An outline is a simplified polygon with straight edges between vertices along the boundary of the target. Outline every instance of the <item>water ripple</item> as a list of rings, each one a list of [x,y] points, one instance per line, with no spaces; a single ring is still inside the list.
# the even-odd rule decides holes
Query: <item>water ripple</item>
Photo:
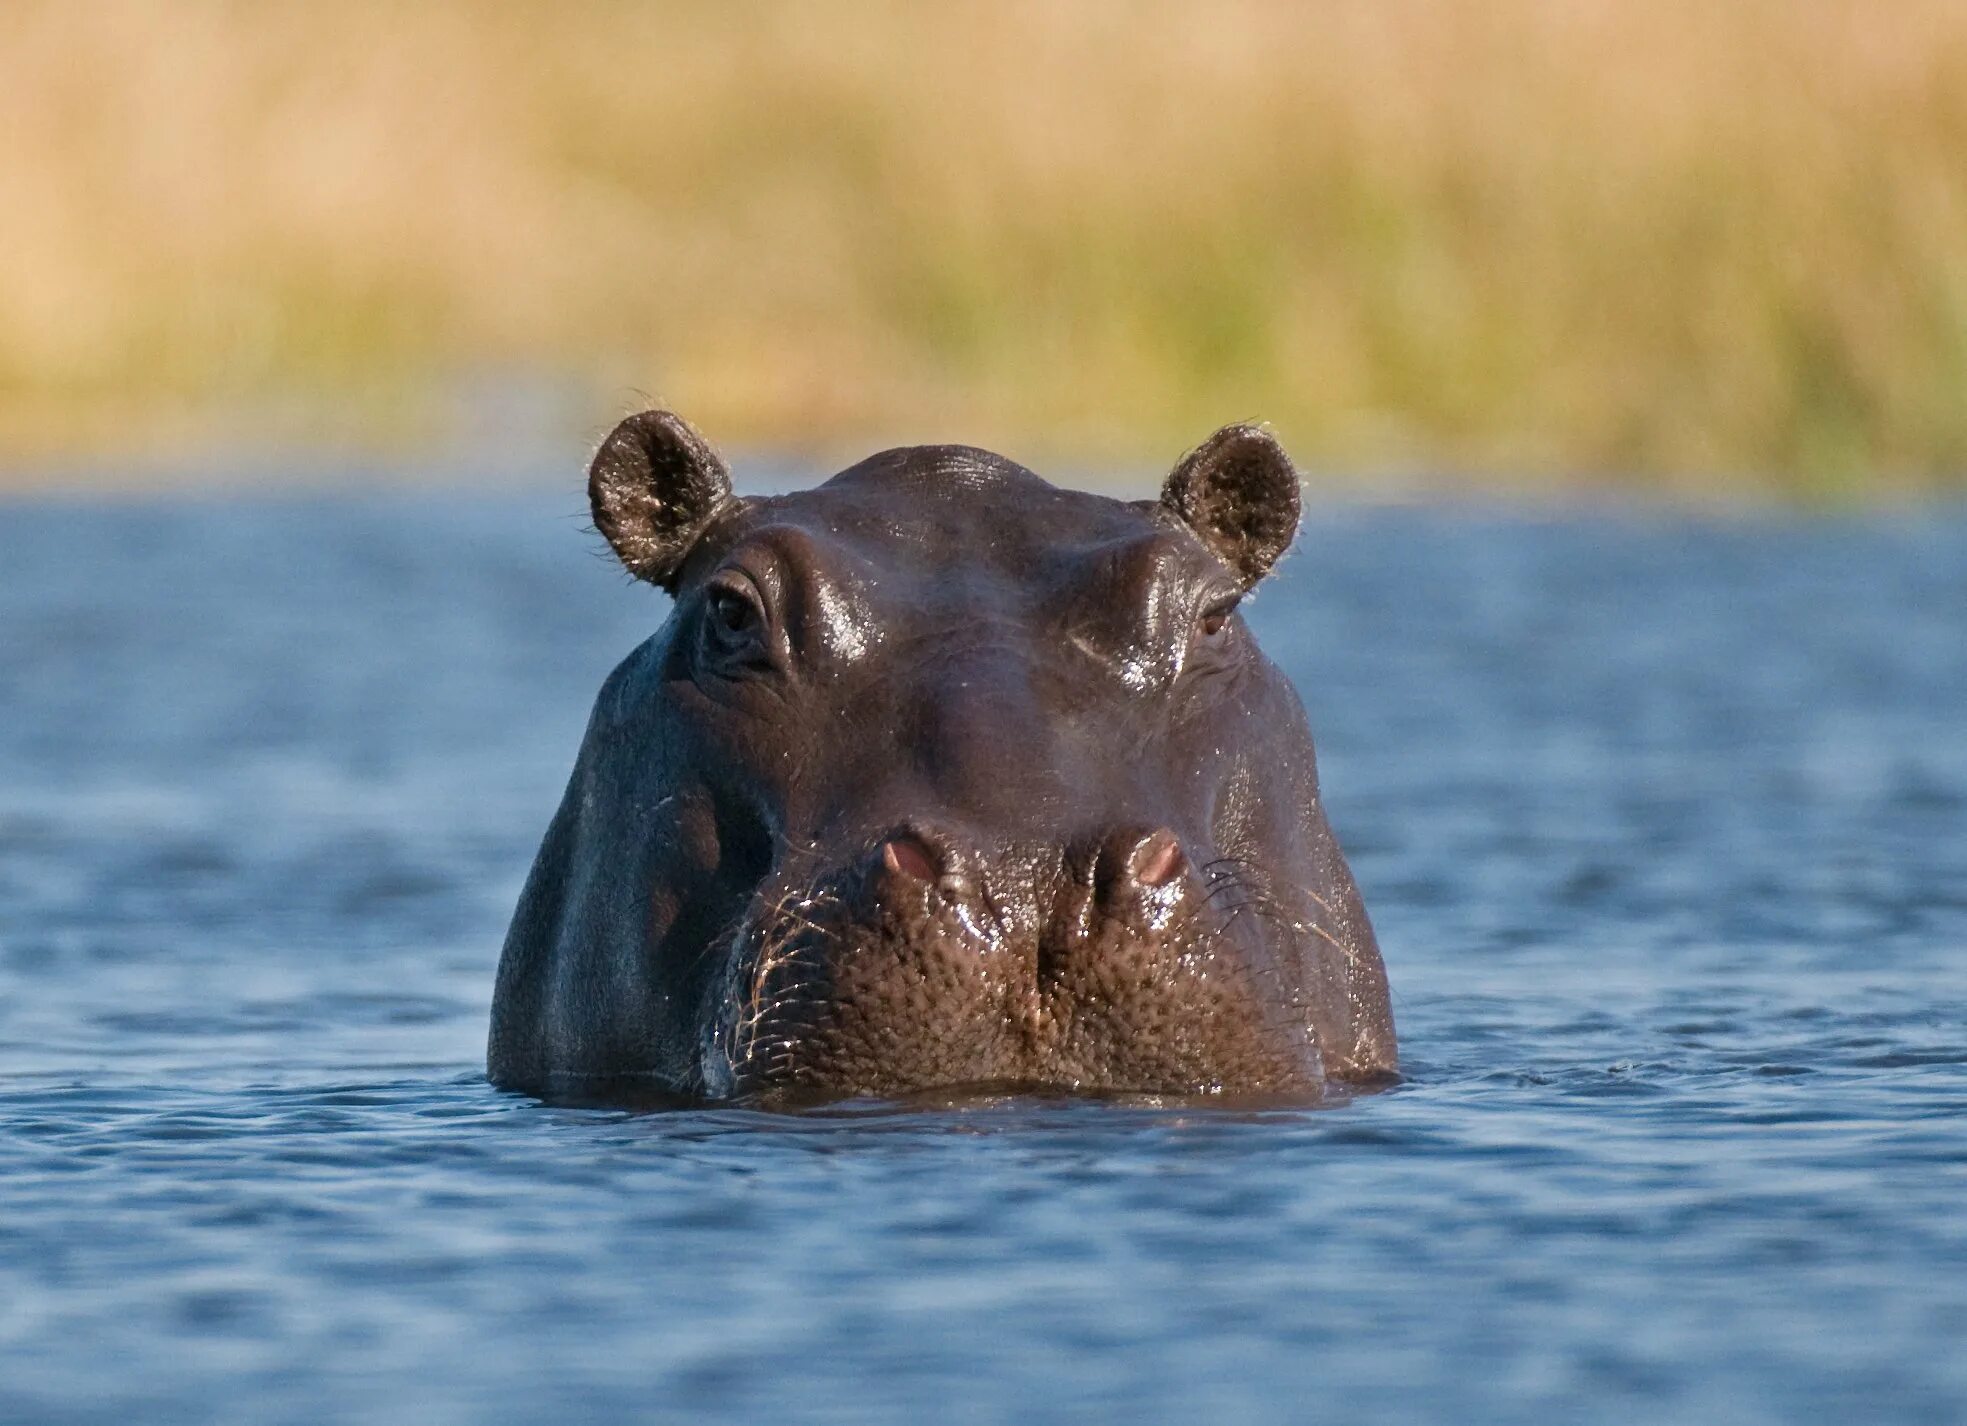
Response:
[[[1224,1110],[1051,1100],[839,1106],[790,1118],[741,1109],[653,1114],[544,1108],[486,1085],[480,1059],[496,944],[603,673],[660,615],[660,601],[570,552],[561,507],[403,497],[275,504],[9,508],[0,526],[0,1185],[0,1420],[44,1421],[764,1419],[1880,1420],[1958,1422],[1967,1408],[1967,852],[1967,641],[1967,519],[1807,522],[1322,511],[1252,617],[1310,706],[1333,810],[1386,942],[1407,1064],[1403,1084],[1320,1111]]]

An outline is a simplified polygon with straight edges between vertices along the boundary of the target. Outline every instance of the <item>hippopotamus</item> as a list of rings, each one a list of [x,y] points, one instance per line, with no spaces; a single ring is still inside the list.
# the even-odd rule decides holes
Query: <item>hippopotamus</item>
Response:
[[[921,445],[881,451],[807,491],[740,497],[714,448],[678,415],[650,410],[624,420],[601,445],[588,473],[593,522],[628,572],[673,596],[667,619],[602,685],[567,789],[523,889],[498,968],[487,1062],[493,1083],[549,1099],[786,1102],[953,1092],[1103,1094],[1301,1101],[1395,1076],[1396,1043],[1383,964],[1363,903],[1322,804],[1313,741],[1293,686],[1260,650],[1239,609],[1294,539],[1300,482],[1281,445],[1262,426],[1226,426],[1176,464],[1156,499],[1126,500],[1058,487],[1010,459],[966,445]]]

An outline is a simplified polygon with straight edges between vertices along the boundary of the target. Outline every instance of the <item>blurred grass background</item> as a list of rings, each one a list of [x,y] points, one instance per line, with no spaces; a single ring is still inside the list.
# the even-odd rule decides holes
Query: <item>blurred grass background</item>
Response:
[[[1367,475],[1441,471],[1448,483],[1623,483],[1699,492],[1845,497],[1962,485],[1967,472],[1967,3],[1657,0],[1653,3],[1045,4],[160,3],[11,0],[0,12],[0,467],[89,459],[127,471],[236,441],[408,451],[498,434],[500,389],[547,391],[586,437],[649,396],[677,406],[722,444],[850,451],[874,441],[945,438],[1082,461],[1163,460],[1226,419],[1269,418],[1306,466]]]

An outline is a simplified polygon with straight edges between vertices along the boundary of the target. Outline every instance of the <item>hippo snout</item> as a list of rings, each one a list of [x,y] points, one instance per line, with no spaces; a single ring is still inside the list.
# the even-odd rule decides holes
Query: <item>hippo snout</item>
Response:
[[[990,849],[935,823],[913,822],[884,834],[840,873],[786,882],[730,946],[731,975],[712,1000],[728,1008],[728,1028],[706,1043],[705,1081],[755,1096],[901,1092],[922,1086],[925,1065],[934,1084],[1191,1094],[1235,1089],[1273,1094],[1316,1093],[1325,1074],[1315,1035],[1274,1009],[1303,975],[1290,950],[1266,940],[1266,893],[1224,859],[1192,856],[1172,828],[1131,825],[1040,850]]]

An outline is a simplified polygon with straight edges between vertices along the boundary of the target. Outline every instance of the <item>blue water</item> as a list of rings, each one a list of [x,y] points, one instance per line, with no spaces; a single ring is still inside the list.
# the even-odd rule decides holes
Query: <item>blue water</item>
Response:
[[[218,499],[127,507],[0,505],[0,1421],[743,1420],[1962,1421],[1967,1405],[1967,525],[1961,512],[1838,520],[1344,509],[1320,512],[1252,618],[1312,710],[1332,813],[1382,933],[1408,1081],[1324,1111],[1248,1114],[1030,1102],[773,1117],[738,1111],[643,1115],[551,1109],[489,1089],[479,1073],[489,990],[501,932],[604,670],[662,616],[662,600],[597,558],[571,498],[368,496],[329,501]]]

